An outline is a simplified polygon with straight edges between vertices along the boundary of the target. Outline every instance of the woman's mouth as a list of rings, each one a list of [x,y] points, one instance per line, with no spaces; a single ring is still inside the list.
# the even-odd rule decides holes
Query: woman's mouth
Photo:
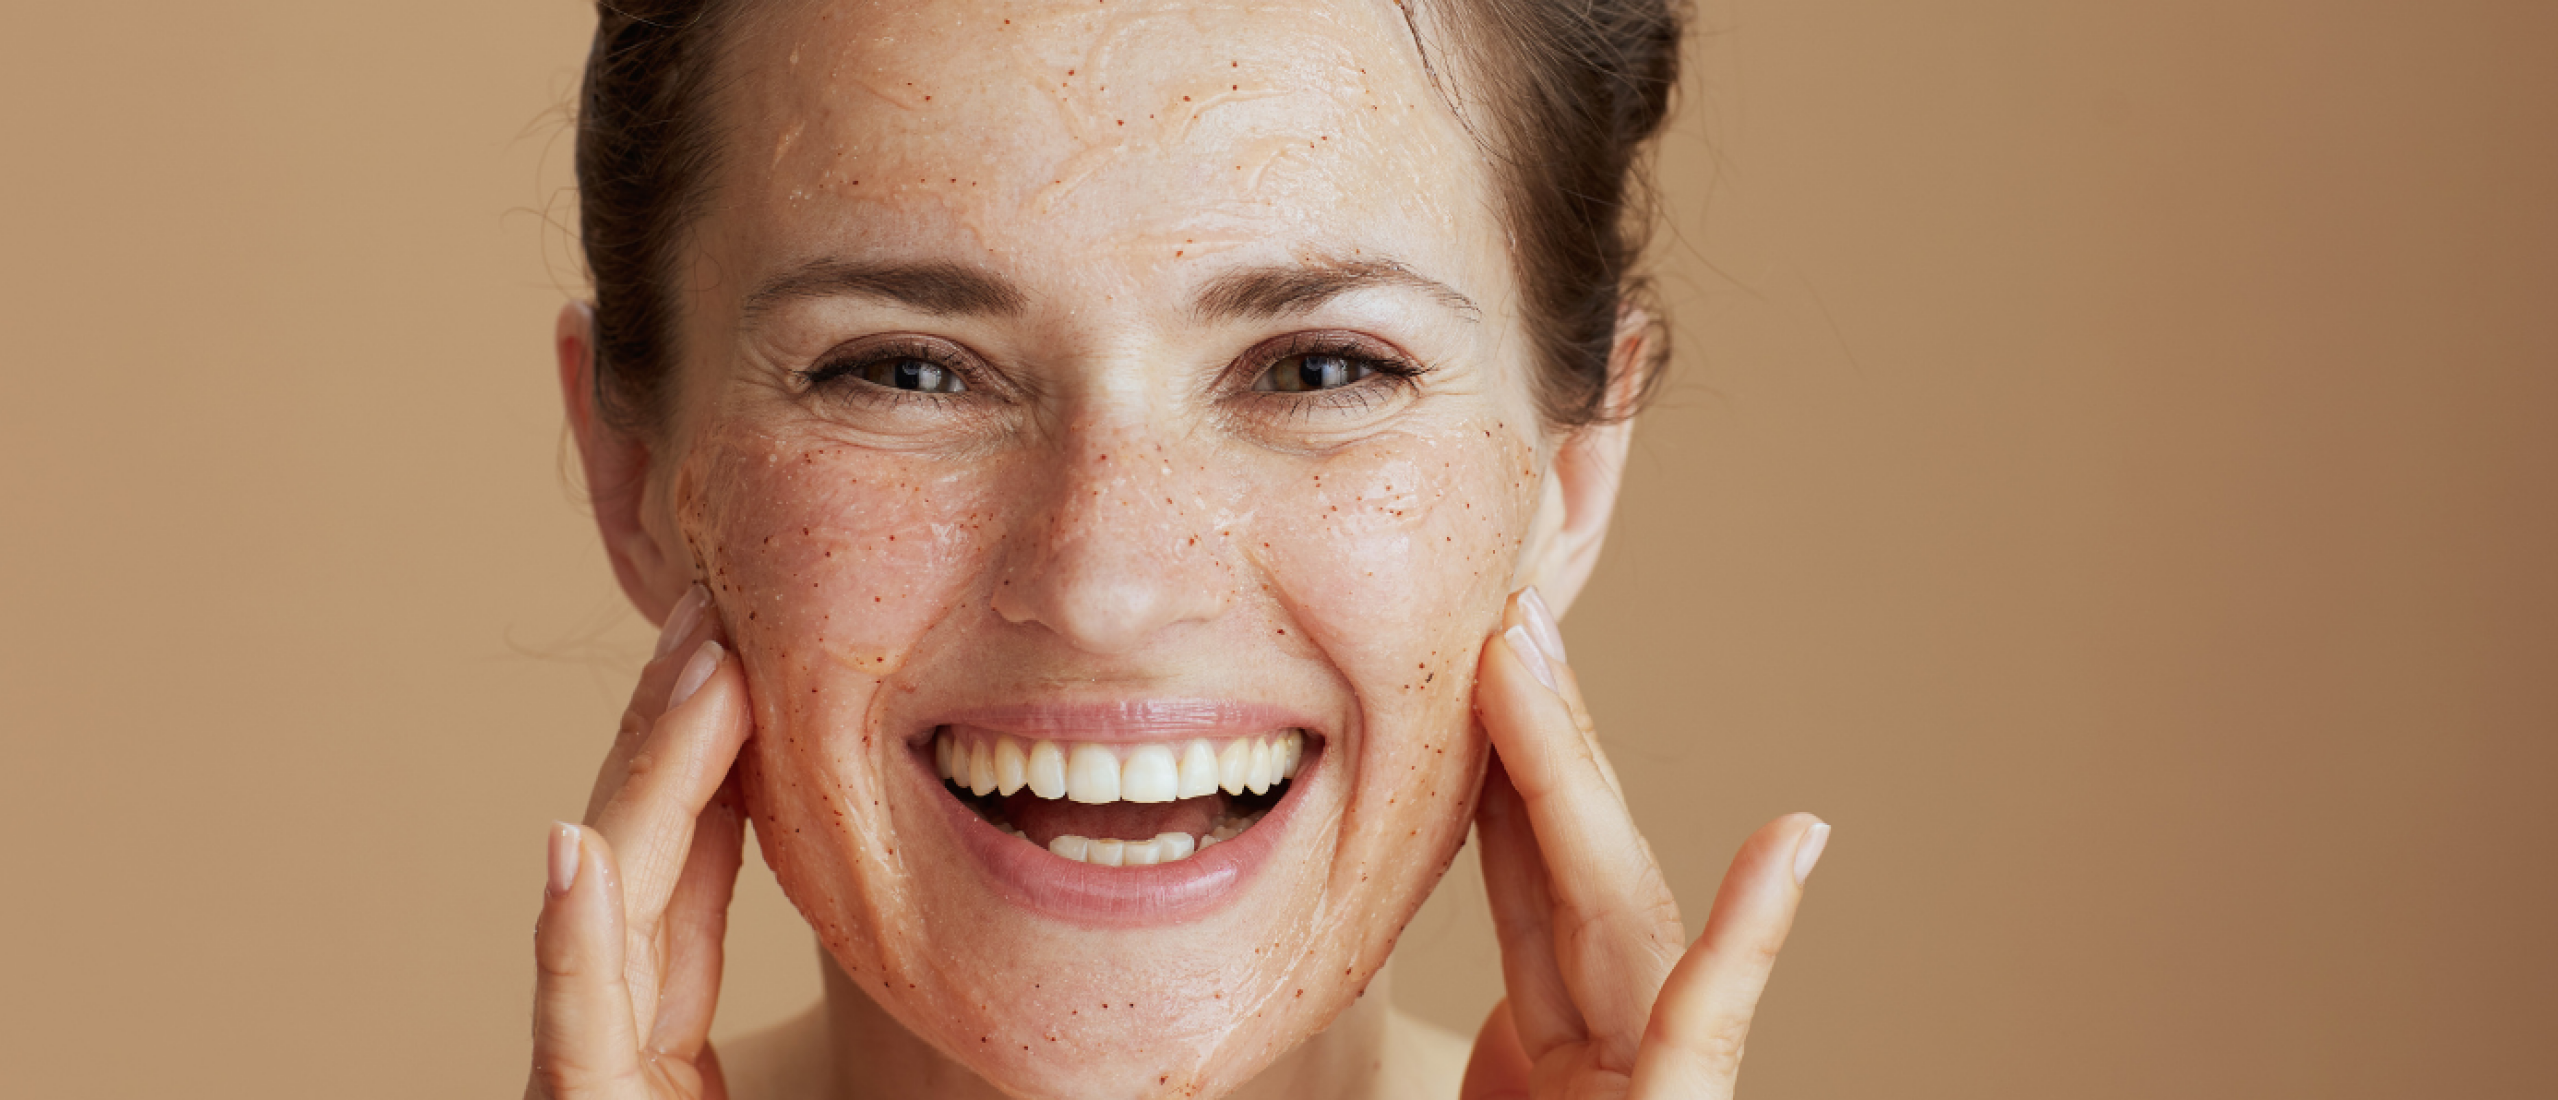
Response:
[[[1297,810],[1324,782],[1327,741],[1308,716],[1284,707],[1197,700],[1132,700],[1117,702],[1054,702],[986,707],[945,715],[912,744],[913,778],[929,785],[962,849],[970,853],[997,896],[1076,924],[1123,925],[1194,919],[1242,895],[1291,829]]]
[[[1029,739],[967,727],[943,726],[934,735],[934,760],[946,789],[996,828],[1066,859],[1102,866],[1145,866],[1186,860],[1253,827],[1277,803],[1304,760],[1306,734],[1295,728],[1250,736],[1143,743],[1110,743]]]

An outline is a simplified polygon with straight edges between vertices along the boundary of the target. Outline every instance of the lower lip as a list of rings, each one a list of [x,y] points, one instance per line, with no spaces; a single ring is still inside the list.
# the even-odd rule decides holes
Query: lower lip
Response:
[[[916,757],[917,772],[943,809],[963,847],[975,858],[1000,896],[1012,903],[1061,920],[1106,927],[1131,927],[1176,923],[1206,916],[1236,897],[1277,846],[1308,783],[1319,773],[1323,751],[1310,753],[1286,793],[1258,822],[1241,833],[1182,860],[1139,867],[1110,867],[1066,859],[998,829],[933,779],[929,748]]]

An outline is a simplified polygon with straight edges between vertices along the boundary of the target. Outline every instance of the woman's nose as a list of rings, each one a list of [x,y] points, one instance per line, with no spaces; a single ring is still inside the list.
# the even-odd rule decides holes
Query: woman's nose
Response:
[[[1041,625],[1081,651],[1112,656],[1137,653],[1153,645],[1177,642],[1181,625],[1211,621],[1225,609],[1231,575],[1219,559],[1224,540],[1214,529],[1205,469],[1185,480],[1159,447],[1121,437],[1114,445],[1096,444],[1051,468],[1039,506],[1012,532],[994,594],[994,609],[1009,623]]]

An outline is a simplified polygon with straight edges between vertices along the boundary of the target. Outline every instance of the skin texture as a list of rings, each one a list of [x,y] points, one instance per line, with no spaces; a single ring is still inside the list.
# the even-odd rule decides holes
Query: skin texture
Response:
[[[670,623],[669,649],[645,676],[582,829],[555,840],[533,1093],[558,1096],[585,1069],[669,1095],[718,1095],[720,1075],[702,1043],[742,814],[830,966],[827,1045],[865,1055],[862,1075],[833,1077],[833,1095],[1218,1096],[1253,1088],[1360,1096],[1395,1076],[1383,1012],[1353,1010],[1473,823],[1495,739],[1587,743],[1590,766],[1543,768],[1490,791],[1517,823],[1560,798],[1602,801],[1502,835],[1508,867],[1531,868],[1546,829],[1620,828],[1641,860],[1609,872],[1596,895],[1636,924],[1605,939],[1596,970],[1539,985],[1557,948],[1525,946],[1522,1027],[1498,1012],[1475,1061],[1497,1087],[1571,1043],[1574,1073],[1632,1074],[1642,1024],[1679,953],[1677,911],[1615,794],[1574,693],[1559,724],[1476,716],[1486,643],[1520,580],[1537,580],[1564,606],[1596,557],[1626,443],[1622,426],[1562,436],[1537,421],[1515,285],[1483,157],[1425,72],[1410,28],[1390,6],[1230,7],[1123,2],[1043,5],[772,4],[730,35],[723,165],[684,254],[682,355],[668,423],[634,434],[595,419],[584,310],[563,313],[561,371],[609,551],[635,604]],[[1063,920],[1016,903],[974,870],[924,762],[933,725],[968,706],[1209,697],[1293,707],[1321,740],[1281,846],[1233,899],[1204,915],[1136,927]],[[1393,370],[1320,394],[1257,391],[1269,368],[1309,349],[1369,358]],[[964,393],[921,394],[813,372],[884,357],[927,360],[964,382]],[[1588,901],[1518,888],[1506,903],[1512,944],[1553,937],[1527,913]],[[703,662],[697,702],[668,703],[687,662]],[[1640,360],[1638,317],[1618,352]],[[637,1050],[648,1073],[609,1070]]]
[[[687,376],[684,461],[666,495],[679,540],[736,638],[763,731],[744,757],[743,791],[766,857],[840,969],[912,1033],[999,1085],[1071,1096],[1230,1090],[1323,1026],[1359,994],[1463,837],[1484,745],[1465,735],[1471,650],[1504,595],[1538,482],[1535,420],[1502,327],[1408,287],[1374,291],[1303,316],[1201,325],[1189,306],[1205,282],[1239,265],[1389,255],[1507,313],[1501,255],[1464,253],[1435,194],[1480,203],[1460,134],[1394,48],[1410,36],[1362,8],[1311,21],[1271,10],[1054,8],[935,37],[952,13],[890,6],[784,12],[739,41],[731,65],[778,75],[742,86],[730,112],[738,156],[701,231],[695,317],[703,343],[730,332],[729,367]],[[1307,709],[1340,763],[1307,791],[1306,824],[1240,900],[1205,919],[1140,935],[1075,927],[1025,912],[958,869],[968,861],[906,757],[934,715],[963,706],[1059,696],[1241,697]],[[747,325],[739,292],[812,260],[872,267],[942,261],[982,268],[1020,286],[1028,303],[1012,317],[946,316],[842,296],[783,303]],[[1387,341],[1434,368],[1429,393],[1379,391],[1351,409],[1252,398],[1253,346],[1304,329],[1339,327]],[[813,392],[790,376],[844,341],[883,331],[926,331],[983,356],[967,397],[892,406],[876,391]],[[1264,43],[1247,56],[1203,58],[1201,31],[1216,41]]]

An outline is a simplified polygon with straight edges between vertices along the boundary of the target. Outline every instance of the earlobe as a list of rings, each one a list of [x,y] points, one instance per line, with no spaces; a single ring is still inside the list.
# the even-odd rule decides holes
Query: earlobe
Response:
[[[686,575],[668,576],[671,560],[644,520],[652,455],[646,441],[608,420],[597,405],[593,312],[589,303],[573,300],[562,307],[555,326],[555,350],[562,396],[570,431],[575,441],[593,513],[617,579],[629,600],[653,622],[660,621],[690,580]]]

